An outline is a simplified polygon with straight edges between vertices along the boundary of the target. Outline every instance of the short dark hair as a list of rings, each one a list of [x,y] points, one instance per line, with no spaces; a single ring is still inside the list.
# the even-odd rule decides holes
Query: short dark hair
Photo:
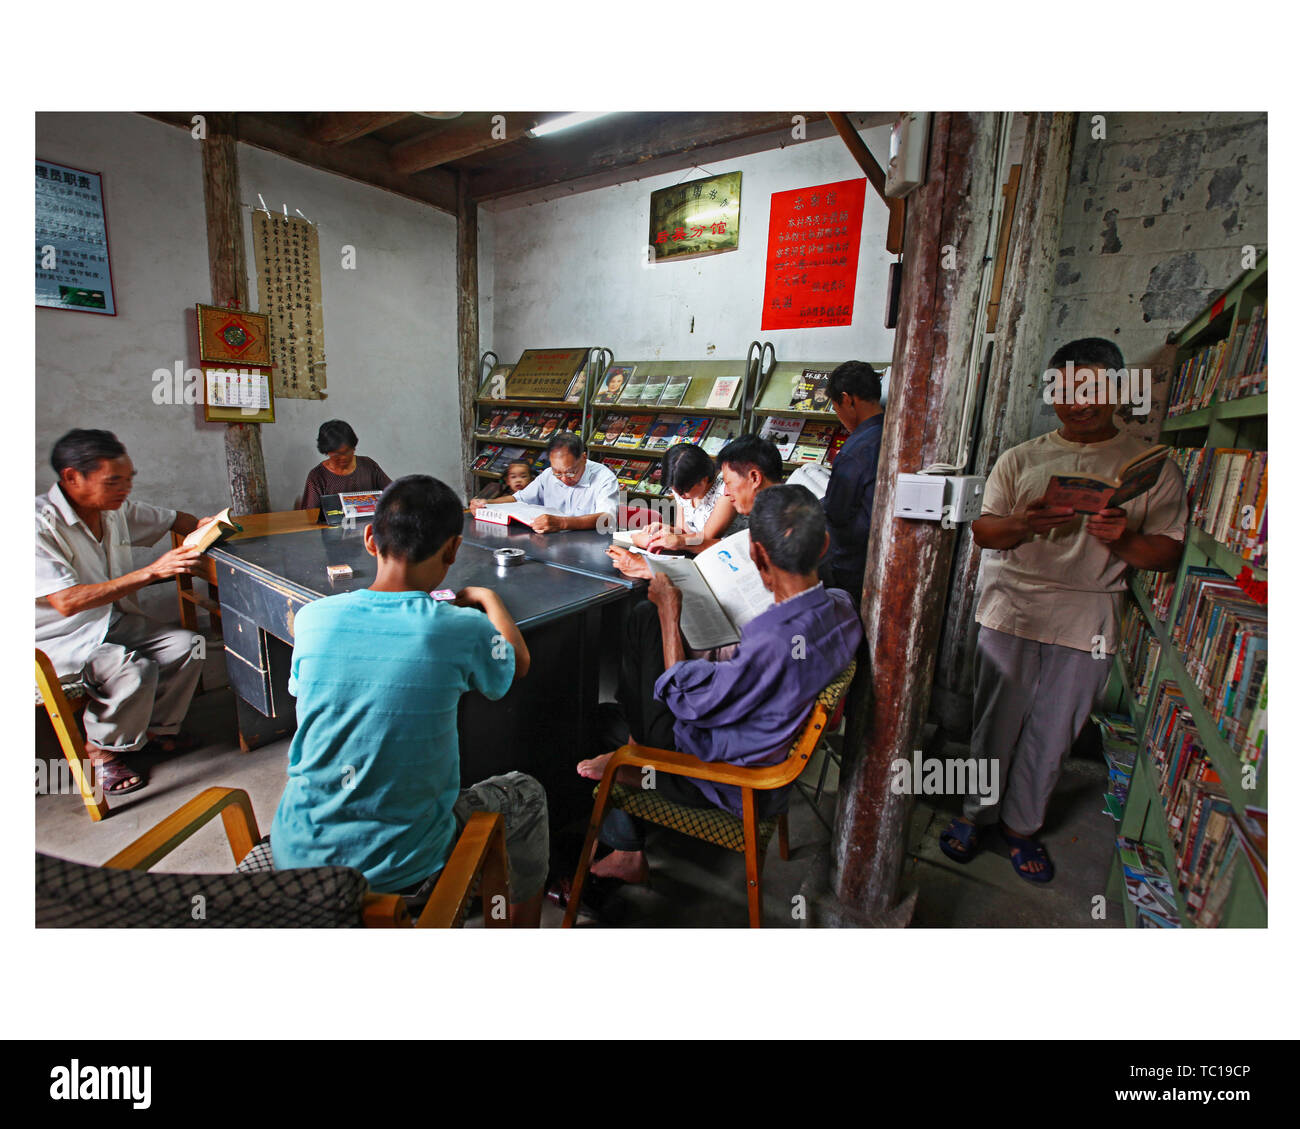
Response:
[[[703,480],[713,481],[717,472],[711,457],[698,444],[678,444],[669,448],[663,457],[663,483],[680,495],[684,494]]]
[[[463,526],[463,502],[444,482],[427,475],[407,475],[393,482],[385,489],[378,502],[373,522],[373,538],[381,555],[416,564],[434,555],[453,536],[459,534]]]
[[[85,429],[73,429],[64,434],[55,444],[51,452],[50,461],[56,475],[61,476],[62,470],[70,467],[85,476],[96,470],[101,461],[120,458],[126,454],[126,449],[113,433],[105,430]]]
[[[522,466],[531,476],[532,470],[530,460],[522,459],[517,459],[509,462],[506,466],[502,474],[503,479],[509,473],[511,469],[517,466]]]
[[[827,385],[827,393],[832,402],[837,403],[845,394],[851,394],[865,401],[879,403],[881,396],[881,383],[879,375],[869,363],[858,361],[848,361],[839,365],[831,372]]]
[[[1099,367],[1104,370],[1118,370],[1125,367],[1124,359],[1121,351],[1115,343],[1103,338],[1091,337],[1071,341],[1060,347],[1054,352],[1048,363],[1048,368],[1062,370],[1072,361],[1075,368],[1086,367],[1090,368]]]
[[[549,442],[546,448],[547,457],[557,450],[565,450],[576,459],[582,456],[586,449],[580,436],[568,431],[556,434]]]
[[[726,444],[717,455],[718,466],[729,466],[744,473],[751,467],[756,467],[770,482],[779,483],[783,476],[783,465],[778,448],[770,441],[753,434],[742,434]]]
[[[752,539],[763,547],[774,566],[784,571],[805,575],[814,571],[822,555],[826,533],[826,523],[824,513],[816,497],[805,486],[785,484],[770,487],[756,494],[750,516],[749,529]]]
[[[358,438],[352,427],[346,422],[342,420],[330,420],[321,425],[318,432],[317,443],[318,451],[323,454],[328,454],[345,446],[355,448],[358,443]]]

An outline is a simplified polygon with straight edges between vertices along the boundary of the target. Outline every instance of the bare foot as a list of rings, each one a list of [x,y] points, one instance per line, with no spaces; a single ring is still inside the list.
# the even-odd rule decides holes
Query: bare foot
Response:
[[[650,877],[644,851],[624,851],[614,850],[607,856],[591,865],[590,874],[595,877],[616,879],[632,884],[644,883]]]

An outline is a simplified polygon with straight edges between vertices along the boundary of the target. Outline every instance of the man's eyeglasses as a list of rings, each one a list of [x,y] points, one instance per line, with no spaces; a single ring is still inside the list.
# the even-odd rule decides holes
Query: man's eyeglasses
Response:
[[[568,482],[575,482],[579,480],[584,472],[585,468],[585,455],[584,458],[574,465],[570,470],[564,471],[552,468],[552,471],[556,478]]]

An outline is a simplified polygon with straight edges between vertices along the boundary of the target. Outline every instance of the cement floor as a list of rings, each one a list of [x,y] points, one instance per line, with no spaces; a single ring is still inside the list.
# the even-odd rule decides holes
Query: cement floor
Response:
[[[902,881],[902,893],[918,892],[911,924],[918,927],[1075,927],[1122,926],[1121,906],[1109,903],[1105,920],[1093,920],[1093,897],[1104,893],[1117,825],[1101,811],[1106,772],[1100,761],[1071,758],[1054,797],[1043,837],[1058,871],[1053,883],[1037,887],[1017,877],[1000,843],[964,866],[949,861],[938,849],[937,834],[957,808],[955,801],[918,799],[911,817]],[[35,849],[86,863],[103,862],[204,788],[217,784],[246,789],[263,833],[268,829],[284,785],[288,740],[244,754],[238,750],[231,693],[223,687],[196,698],[186,728],[210,738],[202,749],[152,765],[149,787],[113,803],[113,815],[97,824],[91,823],[77,794],[37,794],[35,802]],[[623,887],[605,900],[598,916],[583,913],[580,924],[620,927],[743,927],[747,921],[743,857],[664,830],[652,829],[647,844],[652,876],[647,887]],[[805,798],[791,799],[791,859],[783,863],[773,843],[764,866],[764,926],[797,928],[826,922],[815,892],[824,888],[829,856],[829,834]],[[229,871],[233,864],[220,821],[213,821],[159,865],[158,870],[199,873]],[[821,799],[823,818],[834,819],[834,791]],[[561,912],[548,903],[543,926],[559,926]],[[944,755],[965,756],[963,746],[949,745]],[[833,766],[827,781],[834,788]]]

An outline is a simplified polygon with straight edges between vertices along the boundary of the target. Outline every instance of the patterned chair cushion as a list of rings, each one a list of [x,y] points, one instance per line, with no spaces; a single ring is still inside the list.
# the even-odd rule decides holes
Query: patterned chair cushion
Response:
[[[266,836],[252,848],[236,868],[236,873],[260,873],[273,872],[275,869],[269,836]]]
[[[87,685],[78,675],[77,677],[60,683],[63,694],[71,702],[87,696]],[[35,704],[38,708],[44,706],[44,701],[38,686],[34,682]]]
[[[684,806],[667,799],[655,790],[615,783],[610,789],[609,804],[633,816],[740,853],[745,851],[743,820],[722,809],[715,807],[704,808]],[[758,821],[758,851],[761,856],[778,825],[778,818]]]
[[[341,867],[311,868],[248,874],[177,874],[100,868],[36,853],[36,927],[151,928],[360,928],[367,883],[361,872]]]

